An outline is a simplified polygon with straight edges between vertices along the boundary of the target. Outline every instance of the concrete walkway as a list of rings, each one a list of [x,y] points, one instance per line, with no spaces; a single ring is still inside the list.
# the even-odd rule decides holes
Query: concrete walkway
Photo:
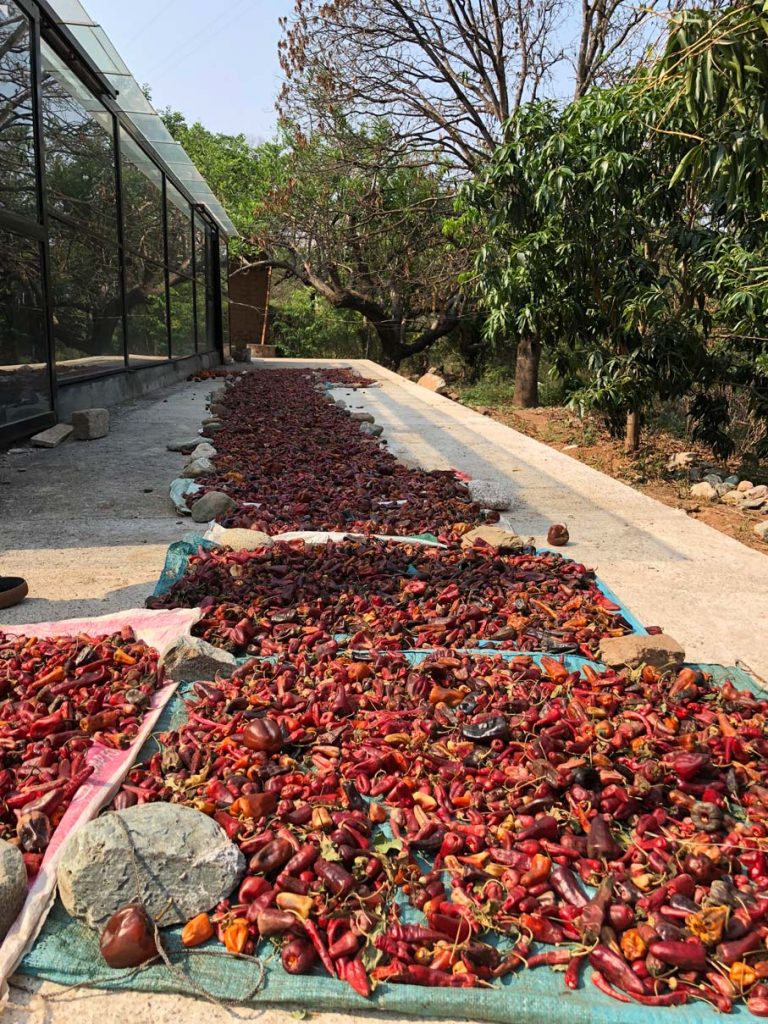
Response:
[[[516,530],[542,541],[551,522],[567,521],[573,540],[566,553],[594,567],[644,623],[661,625],[684,644],[690,659],[734,664],[739,659],[768,679],[768,557],[526,436],[415,385],[369,361],[337,361],[379,381],[382,386],[365,391],[336,390],[353,409],[366,409],[382,424],[391,450],[428,468],[457,468],[477,478],[496,480],[513,490],[517,506],[506,518]],[[0,616],[4,625],[140,607],[160,572],[166,547],[191,526],[174,515],[167,494],[168,483],[182,465],[182,458],[164,450],[169,439],[197,433],[210,383],[179,385],[112,410],[112,431],[102,440],[0,457],[0,573],[26,575],[31,585],[31,599]],[[79,991],[43,1001],[57,987],[18,977],[6,1018],[11,1024],[42,1021],[90,1024],[107,1018],[147,1024],[184,1020],[186,1024],[212,1024],[230,1019],[225,1012],[200,1001],[178,997]],[[286,1024],[293,1018],[285,1011],[238,1011],[239,1018]],[[257,364],[272,367],[330,365],[331,361],[275,360]],[[336,1024],[336,1014],[312,1015],[322,1024]]]

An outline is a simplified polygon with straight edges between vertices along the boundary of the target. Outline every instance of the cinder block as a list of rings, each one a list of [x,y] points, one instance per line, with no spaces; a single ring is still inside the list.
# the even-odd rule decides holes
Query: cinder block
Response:
[[[93,408],[75,411],[71,414],[72,425],[74,429],[74,436],[76,440],[89,440],[96,439],[106,436],[109,431],[109,413],[107,409],[99,408]]]
[[[73,427],[68,424],[60,423],[50,428],[35,435],[31,439],[31,445],[46,448],[54,448],[67,439],[73,432]]]

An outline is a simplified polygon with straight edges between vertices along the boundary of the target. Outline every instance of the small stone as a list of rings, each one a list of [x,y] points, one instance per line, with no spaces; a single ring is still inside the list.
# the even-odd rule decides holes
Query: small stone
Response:
[[[736,475],[730,475],[724,479],[723,483],[730,485],[735,488],[739,483],[739,477]]]
[[[215,471],[215,465],[209,458],[197,458],[187,463],[181,474],[181,478],[195,479],[198,477],[211,473]]]
[[[204,458],[209,459],[217,454],[217,449],[212,445],[207,442],[200,442],[189,454],[189,460]]]
[[[367,422],[360,422],[360,428],[361,432],[369,436],[376,437],[380,436],[383,432],[383,426],[379,424]]]
[[[35,435],[30,439],[33,446],[45,448],[54,448],[70,437],[73,433],[73,428],[70,424],[59,423]]]
[[[748,493],[741,507],[748,510],[758,510],[764,507],[768,502],[768,497],[749,498]]]
[[[682,664],[686,655],[680,644],[671,637],[663,633],[656,635],[630,635],[613,638],[605,638],[600,642],[599,651],[601,661],[608,667],[616,668],[625,666],[635,668],[645,663],[656,668],[665,668]]]
[[[692,452],[680,452],[672,455],[667,462],[667,470],[672,471],[690,468],[696,461],[696,453]]]
[[[335,400],[335,404],[339,409],[343,411],[347,410],[347,403],[340,399]]]
[[[442,377],[431,371],[429,371],[417,380],[418,385],[438,394],[441,394],[447,386],[446,382]]]
[[[691,496],[709,501],[716,501],[718,496],[717,491],[713,485],[707,481],[703,481],[692,486],[690,490]]]
[[[527,538],[517,535],[514,531],[495,526],[484,525],[477,527],[461,536],[461,545],[464,549],[473,546],[476,540],[481,540],[495,548],[501,553],[517,551],[521,548],[534,545],[534,540],[531,536]]]
[[[166,445],[166,450],[173,452],[179,452],[186,453],[191,451],[197,447],[201,442],[200,436],[196,436],[192,438],[175,440]]]
[[[27,873],[22,855],[18,847],[0,839],[0,943],[5,936],[18,915],[25,901],[27,890]]]
[[[752,490],[753,486],[752,481],[748,480],[741,480],[737,485],[737,490],[741,492],[746,492]]]
[[[703,471],[698,467],[695,466],[690,469],[688,474],[689,480],[693,482],[700,481],[703,475]]]
[[[129,903],[140,901],[152,917],[162,917],[163,926],[185,922],[198,914],[209,910],[231,893],[245,871],[245,859],[237,847],[228,840],[222,828],[208,816],[187,806],[160,802],[133,806],[123,811],[108,813],[82,826],[71,837],[63,850],[57,873],[59,893],[68,914],[97,929],[117,910]]]
[[[750,490],[745,492],[748,499],[752,500],[759,498],[768,498],[768,485],[759,485],[751,488]]]
[[[217,673],[225,677],[230,677],[238,665],[235,656],[214,646],[199,638],[185,635],[167,652],[163,662],[166,675],[173,680],[189,682],[214,679]]]
[[[109,431],[109,413],[107,409],[101,408],[93,408],[74,411],[71,416],[75,439],[80,441],[97,439],[106,436]]]
[[[209,417],[202,420],[202,425],[205,427],[212,425],[219,424],[220,420],[216,417]]]
[[[768,521],[753,525],[753,531],[762,541],[768,542]]]
[[[365,422],[371,424],[375,422],[373,415],[367,412],[351,412],[351,419],[361,423]]]
[[[203,436],[211,436],[216,433],[223,429],[223,424],[216,422],[212,422],[208,424],[203,426],[202,431]]]
[[[210,491],[191,505],[191,515],[194,522],[205,523],[210,521],[236,507],[236,504],[230,496],[223,492]]]
[[[742,507],[746,500],[744,493],[737,490],[737,488],[729,491],[722,496],[722,503],[735,507]]]
[[[722,478],[719,474],[713,473],[709,473],[703,477],[704,482],[709,483],[712,487],[716,487],[723,482]]]
[[[736,493],[734,484],[730,484],[725,481],[723,483],[715,485],[715,489],[718,495],[722,499],[726,495],[731,492]]]
[[[217,402],[210,405],[209,409],[212,415],[218,418],[227,413],[227,408],[222,402]]]
[[[483,508],[493,510],[506,510],[512,507],[513,499],[509,492],[500,485],[494,481],[477,479],[473,479],[468,482],[468,489],[471,500]]]

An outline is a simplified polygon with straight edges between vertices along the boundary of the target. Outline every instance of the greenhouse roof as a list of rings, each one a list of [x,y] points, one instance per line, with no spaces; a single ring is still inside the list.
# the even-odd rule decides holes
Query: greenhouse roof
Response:
[[[226,235],[232,237],[237,235],[237,230],[221,204],[181,145],[172,136],[119,55],[103,28],[94,22],[78,0],[48,0],[48,5],[57,23],[65,27],[86,54],[94,68],[115,92],[114,101],[167,170],[181,183],[196,203],[204,206]]]

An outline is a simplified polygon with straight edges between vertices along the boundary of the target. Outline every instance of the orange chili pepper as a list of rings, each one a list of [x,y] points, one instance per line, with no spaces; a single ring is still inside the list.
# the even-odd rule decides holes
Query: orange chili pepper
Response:
[[[551,680],[557,684],[561,684],[565,682],[569,673],[563,664],[556,660],[546,656],[542,656],[540,660],[542,667]]]
[[[119,648],[114,651],[113,658],[115,662],[129,666],[134,666],[137,662],[136,658],[128,654],[123,649]]]
[[[728,716],[721,712],[717,716],[720,732],[723,737],[733,737],[737,735],[737,731],[729,720]]]
[[[214,931],[212,923],[207,913],[201,913],[187,922],[182,931],[181,939],[182,943],[185,947],[191,947],[199,945],[209,940],[212,936]]]
[[[520,877],[520,885],[526,888],[536,885],[548,878],[550,873],[552,863],[551,858],[543,854],[535,854],[532,859],[530,868]]]
[[[731,965],[729,972],[729,978],[731,982],[742,989],[750,987],[757,979],[757,975],[754,969],[748,963],[737,961]]]
[[[248,941],[248,921],[244,918],[235,918],[229,924],[224,931],[224,944],[228,952],[237,954],[242,953]]]

